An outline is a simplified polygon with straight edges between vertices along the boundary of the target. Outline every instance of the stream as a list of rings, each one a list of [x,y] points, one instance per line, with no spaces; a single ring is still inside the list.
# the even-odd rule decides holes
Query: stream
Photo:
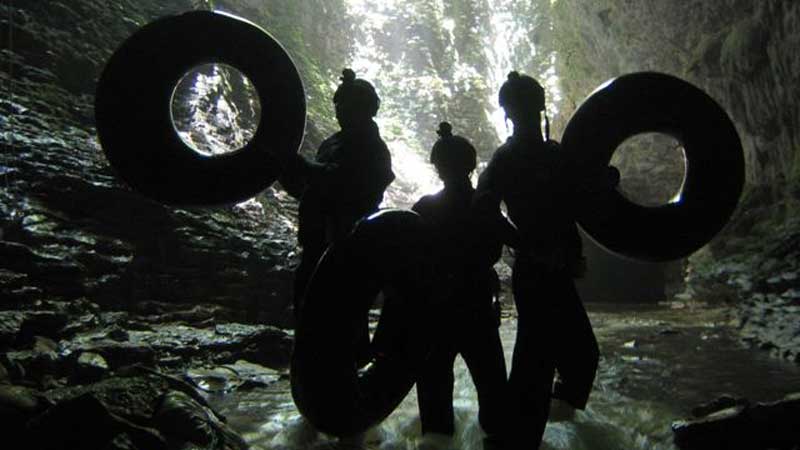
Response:
[[[590,304],[586,305],[601,348],[601,362],[587,411],[578,411],[571,420],[549,421],[541,449],[675,449],[670,426],[674,420],[688,417],[691,408],[727,393],[745,397],[753,401],[773,401],[790,392],[800,391],[800,366],[771,357],[767,352],[745,347],[738,339],[732,324],[721,308],[695,307],[679,303],[654,305],[624,305]],[[452,439],[433,442],[421,439],[415,391],[411,392],[396,411],[380,425],[369,430],[359,442],[341,442],[314,432],[300,417],[292,402],[288,379],[282,379],[265,387],[208,395],[209,402],[228,419],[230,425],[241,433],[254,449],[289,450],[312,449],[357,449],[408,450],[426,448],[481,450],[482,432],[477,422],[477,400],[468,372],[462,360],[458,357],[455,368],[454,404],[456,412],[456,433]],[[507,361],[511,358],[517,320],[507,313],[500,328]]]

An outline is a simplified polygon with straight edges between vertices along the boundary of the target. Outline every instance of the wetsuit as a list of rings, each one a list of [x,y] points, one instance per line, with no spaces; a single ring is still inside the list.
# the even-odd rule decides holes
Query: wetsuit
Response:
[[[428,222],[437,273],[436,303],[432,311],[438,315],[441,333],[432,338],[432,351],[417,384],[418,399],[423,433],[431,432],[452,435],[454,431],[453,392],[454,385],[453,366],[456,355],[460,354],[467,364],[478,395],[480,425],[489,436],[501,434],[506,424],[503,411],[506,380],[506,369],[493,301],[493,297],[499,287],[492,265],[500,256],[501,242],[478,242],[475,236],[470,207],[474,189],[466,178],[462,185],[446,188],[437,194],[423,197],[412,207]]]
[[[498,149],[480,177],[474,201],[475,211],[515,248],[512,285],[518,316],[517,333],[509,379],[509,411],[512,428],[525,439],[522,448],[538,448],[547,420],[553,388],[554,371],[558,369],[560,380],[557,384],[555,396],[562,398],[577,408],[584,409],[594,378],[598,360],[598,347],[587,316],[573,282],[573,272],[582,262],[582,246],[574,216],[575,186],[559,153],[559,146],[556,142],[512,137]],[[508,215],[516,230],[495,220],[501,199],[506,204]]]
[[[346,236],[359,219],[377,210],[383,198],[384,191],[394,178],[391,168],[391,158],[387,146],[381,138],[377,126],[372,120],[360,127],[337,132],[320,144],[315,163],[309,163],[301,170],[307,179],[299,207],[299,219],[298,242],[303,248],[301,262],[295,273],[294,296],[295,316],[299,313],[306,287],[319,259],[329,244]]]

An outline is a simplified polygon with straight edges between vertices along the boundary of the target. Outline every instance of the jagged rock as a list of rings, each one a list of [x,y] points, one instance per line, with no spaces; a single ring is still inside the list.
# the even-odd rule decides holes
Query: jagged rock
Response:
[[[89,392],[58,403],[30,422],[30,436],[36,448],[47,450],[82,448],[80,449],[104,449],[113,441],[118,434],[127,434],[139,449],[167,450],[167,444],[157,431],[137,424],[110,411],[102,401]]]
[[[63,328],[67,325],[68,321],[67,315],[63,313],[52,311],[36,311],[25,315],[18,337],[18,341],[24,342],[36,336],[41,336],[53,339],[57,339],[62,336]]]
[[[800,446],[800,393],[792,393],[777,401],[766,403],[758,403],[750,407],[748,411],[750,418],[758,427],[763,437],[763,442],[775,448],[787,448],[791,446]]]
[[[746,429],[745,406],[735,406],[730,408],[722,409],[702,418],[684,421],[677,421],[672,424],[675,445],[684,450],[709,450],[735,448],[751,448],[753,438],[750,432]],[[745,447],[736,447],[742,443]]]
[[[234,363],[223,366],[235,372],[238,376],[244,380],[242,384],[243,388],[259,386],[265,386],[273,383],[279,380],[284,374],[274,369],[265,367],[245,360],[239,360]]]
[[[120,341],[108,338],[107,333],[101,330],[87,333],[80,333],[70,340],[61,342],[64,355],[82,352],[91,352],[102,356],[112,369],[136,363],[152,365],[157,363],[170,365],[174,358],[178,357],[177,361],[185,365],[190,365],[193,361],[213,361],[220,364],[230,363],[242,358],[272,367],[287,367],[291,350],[291,335],[280,329],[263,325],[230,324],[218,324],[215,328],[198,328],[177,324],[153,324],[150,330],[127,330],[128,341]]]
[[[32,351],[39,353],[45,353],[50,355],[54,355],[58,349],[58,345],[56,342],[49,338],[41,336],[34,336],[33,340]]]
[[[68,336],[77,331],[92,325],[93,315],[75,315],[63,310],[56,305],[48,304],[40,306],[44,309],[35,310],[11,311],[0,311],[0,348],[12,346],[18,348],[31,345],[38,337],[42,338],[57,339]],[[51,307],[59,308],[54,310],[45,309]]]
[[[45,399],[36,391],[27,387],[12,385],[0,384],[0,420],[4,425],[4,429],[12,430],[23,428],[26,422],[46,409],[49,405]],[[9,439],[5,435],[3,439]]]
[[[194,399],[180,391],[170,391],[165,395],[159,408],[153,418],[153,422],[159,429],[164,431],[169,441],[187,442],[194,444],[195,448],[212,450],[217,448],[246,449],[247,445],[242,438],[232,431],[228,427],[213,410],[197,403]]]
[[[109,370],[108,364],[102,356],[98,354],[90,352],[83,352],[77,359],[70,381],[74,383],[86,383],[100,380]]]
[[[155,323],[177,322],[189,325],[200,325],[208,323],[209,321],[222,322],[235,321],[237,314],[229,308],[221,305],[208,304],[190,305],[149,301],[138,304],[133,309],[144,316],[140,319],[150,322]]]
[[[105,335],[107,338],[117,342],[126,342],[131,338],[128,332],[122,328],[118,326],[114,326],[109,330],[107,331]]]
[[[706,416],[724,409],[739,406],[748,406],[749,402],[747,399],[730,395],[723,395],[711,401],[695,407],[691,410],[691,415],[697,418]]]
[[[99,449],[114,448],[147,450],[172,448],[246,449],[241,438],[224,424],[224,418],[215,413],[193,388],[180,380],[145,368],[133,366],[93,384],[55,389],[44,393],[45,401],[53,405],[28,422],[30,448],[55,449]],[[0,405],[2,402],[2,389],[0,389]]]
[[[65,364],[52,346],[40,344],[31,349],[6,352],[4,359],[4,363],[10,371],[12,375],[12,379],[24,379],[26,378],[41,384],[50,379],[60,377],[64,372]]]
[[[198,404],[188,396],[179,391],[170,391],[164,397],[161,405],[154,416],[155,423],[161,428],[167,430],[168,435],[196,444],[202,447],[213,447],[215,437],[210,415]]]
[[[793,449],[800,444],[800,393],[793,393],[778,401],[751,405],[744,399],[726,399],[725,403],[736,402],[736,406],[728,407],[698,418],[673,422],[674,443],[683,450],[701,449],[706,450],[742,448],[757,450],[762,449]],[[714,410],[709,406],[708,410]]]
[[[104,450],[143,450],[138,448],[131,437],[126,433],[117,434]]]
[[[56,311],[30,311],[0,312],[1,336],[9,351],[3,353],[0,360],[11,380],[27,380],[42,386],[60,382],[64,378],[73,383],[87,383],[101,378],[108,370],[139,363],[154,366],[170,367],[179,370],[183,367],[210,364],[229,364],[243,358],[271,367],[287,367],[292,343],[291,335],[285,331],[266,325],[218,324],[206,314],[219,309],[215,307],[192,309],[183,317],[178,309],[146,318],[151,324],[144,323],[142,319],[125,312],[83,313],[94,308],[91,304],[79,304],[72,306],[58,303],[39,305]],[[158,323],[157,318],[173,318],[180,317],[193,320],[200,318],[206,320],[196,327],[177,323]],[[46,331],[46,324],[52,324],[57,331],[50,330],[51,336],[62,335],[66,337],[58,343],[44,336],[30,335],[35,331]]]
[[[192,368],[187,371],[185,377],[201,390],[208,392],[228,392],[238,389],[267,386],[279,380],[283,376],[279,371],[243,360],[239,360],[232,364],[228,364],[211,368]]]
[[[11,346],[15,342],[21,328],[24,318],[23,313],[18,311],[0,311],[0,348],[6,348]]]

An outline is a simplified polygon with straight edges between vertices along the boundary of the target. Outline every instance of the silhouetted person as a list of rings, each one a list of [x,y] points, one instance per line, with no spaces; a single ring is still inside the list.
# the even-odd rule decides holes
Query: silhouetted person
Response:
[[[303,249],[301,262],[295,273],[294,294],[294,314],[298,317],[307,285],[319,259],[329,244],[346,236],[360,218],[377,210],[386,188],[394,180],[390,154],[373,119],[379,109],[380,101],[373,86],[367,81],[357,78],[352,70],[344,69],[339,86],[333,98],[337,120],[342,130],[323,141],[313,162],[298,156],[291,171],[293,178],[288,184],[290,193],[300,196],[298,240]]]
[[[499,311],[495,310],[493,300],[500,287],[492,265],[499,258],[502,245],[499,240],[477,242],[471,204],[474,190],[469,176],[476,166],[476,151],[466,138],[452,135],[450,123],[443,122],[437,131],[440,137],[433,147],[430,158],[444,184],[444,189],[435,194],[422,197],[412,208],[424,218],[429,226],[437,282],[434,310],[441,314],[438,320],[444,325],[441,334],[434,335],[431,354],[417,383],[418,400],[423,434],[432,433],[452,435],[454,431],[453,390],[454,386],[453,365],[457,354],[461,354],[468,367],[477,391],[479,404],[479,420],[490,441],[502,439],[506,422],[503,415],[506,380],[506,369],[498,328]]]
[[[513,448],[539,448],[549,412],[551,396],[560,397],[576,408],[584,408],[594,379],[598,357],[597,344],[572,278],[581,276],[586,268],[574,215],[576,185],[560,152],[560,145],[541,134],[541,113],[545,108],[544,89],[532,78],[511,71],[499,94],[500,104],[513,124],[513,135],[495,153],[479,179],[474,200],[475,211],[482,217],[487,234],[499,234],[515,251],[512,282],[514,298],[518,314],[518,326],[509,381],[509,413],[517,441]],[[501,200],[505,203],[512,224],[497,218]],[[553,389],[554,374],[557,367],[560,380]],[[550,127],[545,116],[547,136]]]

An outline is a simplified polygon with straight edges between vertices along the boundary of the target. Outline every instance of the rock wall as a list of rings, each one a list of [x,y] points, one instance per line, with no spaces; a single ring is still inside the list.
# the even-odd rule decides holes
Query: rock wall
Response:
[[[747,185],[738,210],[729,225],[711,244],[688,259],[687,289],[679,298],[703,301],[726,301],[735,306],[745,338],[753,344],[794,360],[800,352],[797,284],[800,226],[797,215],[800,121],[797,99],[800,93],[800,3],[789,0],[768,0],[757,2],[742,0],[691,1],[682,2],[611,0],[595,1],[557,0],[552,10],[558,71],[563,98],[557,123],[563,124],[582,99],[601,82],[629,71],[652,70],[669,73],[688,80],[707,91],[730,114],[742,139],[745,153]],[[652,159],[634,153],[622,163],[635,172],[647,174],[655,167]]]
[[[71,300],[85,297],[102,305],[124,307],[144,301],[222,304],[239,320],[280,321],[289,298],[295,251],[295,204],[278,190],[270,189],[255,202],[218,209],[181,209],[162,206],[139,195],[118,182],[103,156],[94,131],[93,97],[96,79],[113,50],[137,28],[161,16],[212,6],[243,14],[270,29],[288,49],[300,67],[310,99],[307,148],[314,148],[333,125],[330,103],[332,73],[340,71],[340,61],[349,50],[346,39],[330,38],[334,29],[341,34],[341,2],[276,2],[230,1],[226,2],[130,0],[64,2],[32,0],[4,4],[0,10],[3,96],[0,100],[0,269],[0,309],[24,307],[45,299]],[[320,11],[328,14],[328,22],[313,21],[310,17]]]
[[[647,70],[666,72],[688,80],[709,92],[731,115],[743,140],[747,161],[747,181],[755,185],[796,183],[797,155],[800,117],[796,100],[800,87],[796,74],[800,60],[796,54],[800,43],[800,5],[790,0],[769,0],[761,2],[730,0],[676,2],[611,0],[594,2],[559,0],[554,6],[554,18],[559,50],[559,72],[564,93],[563,116],[567,117],[587,94],[605,80],[629,72]]]

